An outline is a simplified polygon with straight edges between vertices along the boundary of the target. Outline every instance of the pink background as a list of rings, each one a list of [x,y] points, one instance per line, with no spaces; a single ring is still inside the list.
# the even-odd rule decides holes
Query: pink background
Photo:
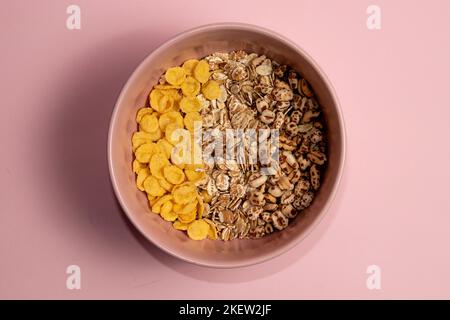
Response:
[[[81,1],[7,1],[1,2],[0,21],[1,106],[0,111],[2,156],[0,160],[0,298],[240,298],[450,298],[450,227],[449,164],[450,71],[448,33],[450,29],[450,6],[448,1],[220,1]],[[328,75],[340,98],[347,126],[348,150],[345,174],[337,197],[325,219],[303,243],[277,259],[257,266],[234,270],[216,270],[193,266],[168,256],[144,240],[128,223],[116,201],[110,184],[106,156],[106,141],[109,118],[120,89],[139,62],[162,42],[179,32],[203,24],[224,21],[248,22],[270,28],[292,39],[311,54]],[[373,32],[366,28],[366,7],[371,4],[380,5],[382,12],[382,30]],[[72,3],[81,6],[82,30],[66,30],[66,7]],[[66,290],[66,266],[78,264],[82,272],[82,290]],[[368,290],[366,286],[366,267],[373,264],[379,265],[382,272],[382,290]]]

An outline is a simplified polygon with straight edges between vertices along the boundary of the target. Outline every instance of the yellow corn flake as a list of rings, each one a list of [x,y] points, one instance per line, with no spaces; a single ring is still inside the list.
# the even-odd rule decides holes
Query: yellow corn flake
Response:
[[[170,212],[174,213],[172,209],[173,207],[173,203],[172,201],[168,201],[164,203],[163,203],[161,207],[161,213],[162,215],[166,215]]]
[[[188,203],[181,209],[180,214],[188,214],[192,212],[193,211],[197,212],[197,207],[198,201],[197,200]]]
[[[205,169],[205,165],[202,161],[201,163],[195,163],[187,164],[185,169],[189,170],[202,171]],[[199,146],[201,147],[200,144]]]
[[[154,86],[154,88],[160,90],[164,90],[177,89],[177,87],[172,85],[164,84],[158,84]]]
[[[182,127],[180,127],[178,123],[169,123],[166,127],[165,133],[165,137],[167,141],[174,145],[178,143],[182,140],[182,133],[183,135]],[[176,131],[179,130],[181,131]]]
[[[151,196],[147,194],[147,197],[149,201],[149,204],[150,208],[157,202],[160,197],[157,197]],[[156,214],[160,214],[155,212],[154,212]]]
[[[200,219],[203,217],[204,211],[204,204],[203,200],[199,194],[197,194],[197,212],[198,213],[197,218]]]
[[[168,160],[170,157],[173,149],[173,145],[168,142],[165,138],[161,138],[163,139],[158,140],[157,144],[161,151],[166,157]]]
[[[163,132],[165,130],[167,126],[167,125],[171,123],[175,123],[179,125],[179,127],[183,127],[183,116],[178,112],[174,111],[170,111],[161,115],[159,119],[159,126]]]
[[[148,168],[144,168],[140,170],[139,170],[136,177],[136,184],[138,188],[140,191],[144,191],[145,189],[143,184],[146,179],[150,174],[150,172]]]
[[[185,182],[184,184],[178,185],[173,188],[172,193],[174,199],[176,203],[182,204],[186,204],[196,199],[196,194],[197,194],[195,185],[193,183],[189,182]]]
[[[141,129],[146,132],[151,133],[152,133],[156,132],[159,127],[158,119],[155,114],[147,114],[142,117],[140,122],[139,124]]]
[[[192,131],[194,130],[195,122],[199,122],[201,127],[202,116],[197,112],[189,112],[188,114],[187,112],[184,118],[184,124],[186,128],[190,131]]]
[[[173,188],[173,184],[170,183],[164,178],[160,179],[158,179],[160,184],[162,188],[166,190],[167,192],[171,192]]]
[[[185,71],[187,75],[192,75],[194,71],[194,70],[197,65],[199,61],[196,59],[189,59],[184,62],[182,66]]]
[[[174,98],[170,95],[164,95],[159,99],[158,103],[157,108],[154,108],[157,112],[162,113],[170,111],[173,108],[174,104]]]
[[[148,194],[147,193],[147,198],[149,201],[150,202],[153,204],[160,198],[158,197],[152,196]]]
[[[176,167],[181,168],[179,169],[184,170],[186,166],[186,164],[182,163],[174,163]]]
[[[205,178],[206,175],[204,171],[198,171],[189,169],[185,169],[184,172],[188,180],[192,182],[197,182]]]
[[[162,90],[154,89],[150,92],[149,98],[150,104],[150,105],[154,110],[158,111],[159,107],[159,103],[160,99],[164,96]]]
[[[159,151],[158,147],[155,143],[151,142],[143,144],[136,149],[135,154],[136,160],[141,163],[148,163],[153,155]]]
[[[176,166],[172,165],[168,165],[170,166],[166,166],[163,170],[164,177],[169,183],[173,184],[178,185],[184,182],[185,178],[185,176],[182,170]]]
[[[181,98],[178,102],[176,99],[173,106],[169,111],[181,112],[180,111],[180,104]]]
[[[163,134],[160,128],[159,128],[154,132],[149,133],[149,138],[150,136],[151,141],[158,141],[163,135]]]
[[[196,219],[196,216],[197,214],[195,210],[192,211],[186,214],[183,214],[179,213],[178,216],[178,220],[183,223],[186,224],[188,224],[192,222]]]
[[[178,220],[173,223],[173,227],[177,230],[186,231],[188,227],[188,224],[183,223]]]
[[[196,79],[201,83],[206,83],[210,77],[209,66],[208,62],[207,62],[203,60],[201,61],[199,61],[195,67],[194,70],[193,74],[195,78]]]
[[[143,184],[143,186],[145,190],[149,195],[157,197],[163,196],[166,192],[160,185],[157,179],[157,178],[154,177],[150,175],[145,180]]]
[[[173,89],[162,90],[162,94],[166,96],[169,96],[173,98],[175,102],[178,101],[180,101],[182,99],[182,95],[180,94],[178,89],[175,88]]]
[[[215,240],[217,240],[218,236],[217,229],[213,221],[209,220],[211,219],[203,219],[207,224],[208,222],[209,227],[210,227],[208,231],[208,239]]]
[[[195,96],[198,94],[199,94],[201,86],[199,81],[198,81],[194,78],[190,76],[188,76],[181,86],[182,93],[186,96]]]
[[[202,92],[205,98],[209,100],[214,100],[220,97],[221,91],[219,84],[215,81],[213,80],[209,80],[207,83],[202,86]]]
[[[161,211],[161,207],[164,203],[169,202],[171,201],[173,197],[169,194],[170,195],[165,195],[161,197],[158,198],[156,202],[152,205],[152,211],[156,213],[160,213]]]
[[[200,101],[197,97],[183,97],[181,101],[180,102],[180,108],[184,113],[193,112],[198,112],[201,110],[202,106],[201,102]]]
[[[137,159],[134,159],[132,164],[133,172],[136,173],[137,173],[142,169],[147,167],[147,165],[139,162]]]
[[[143,183],[144,185],[144,182],[150,174],[150,170],[148,168],[144,168],[140,170],[139,170],[137,174],[136,180],[136,184],[137,186],[140,191],[144,191],[145,189]]]
[[[203,220],[197,220],[195,221],[194,221],[188,226],[187,233],[190,238],[194,240],[201,240],[205,239],[208,235],[208,234],[210,227],[208,223]]]
[[[174,203],[173,206],[173,211],[178,214],[181,213],[182,210],[184,206],[180,204],[176,203]]]
[[[136,122],[139,123],[144,115],[151,114],[153,113],[153,109],[146,107],[144,107],[139,109],[136,115]]]
[[[163,172],[163,168],[170,165],[170,161],[166,158],[164,154],[160,153],[155,153],[151,158],[149,166],[150,168],[151,174],[158,179],[163,179],[164,177]]]
[[[167,70],[165,74],[165,78],[168,83],[175,86],[180,86],[184,81],[186,77],[186,73],[184,68],[178,67],[172,67]]]
[[[204,202],[209,203],[211,202],[212,198],[212,196],[205,190],[204,189],[201,193],[202,198]]]
[[[168,201],[163,204],[161,208],[161,212],[160,214],[163,219],[167,221],[175,221],[178,217],[178,215],[174,212],[172,211],[173,203],[170,201]]]
[[[151,143],[152,141],[152,136],[145,132],[139,131],[134,133],[132,137],[132,146],[134,152],[139,146],[140,146],[147,143]]]

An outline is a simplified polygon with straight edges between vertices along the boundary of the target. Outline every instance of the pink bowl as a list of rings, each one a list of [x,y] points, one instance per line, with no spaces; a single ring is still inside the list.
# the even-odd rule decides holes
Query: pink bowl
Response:
[[[258,263],[277,256],[298,244],[321,220],[335,195],[343,170],[345,151],[345,133],[342,115],[335,92],[325,75],[311,58],[295,44],[274,32],[252,25],[232,23],[223,23],[204,26],[179,34],[155,50],[139,65],[123,88],[115,106],[110,123],[108,146],[109,167],[112,183],[118,199],[126,214],[138,230],[150,241],[173,256],[198,265],[227,268],[245,266]],[[323,176],[322,185],[311,206],[300,215],[284,230],[258,240],[235,240],[227,242],[210,240],[196,241],[191,240],[182,232],[175,230],[169,222],[165,222],[158,215],[150,213],[146,196],[135,187],[135,176],[130,168],[133,158],[131,147],[131,136],[136,129],[135,116],[137,109],[144,105],[149,91],[167,68],[179,64],[190,58],[199,58],[217,51],[228,51],[240,49],[265,55],[282,63],[289,64],[299,71],[311,84],[322,107],[327,126],[328,142],[328,166]]]

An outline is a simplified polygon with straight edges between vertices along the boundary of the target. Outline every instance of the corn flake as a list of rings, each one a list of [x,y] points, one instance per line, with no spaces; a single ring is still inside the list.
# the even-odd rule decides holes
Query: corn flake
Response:
[[[168,165],[170,166],[166,166],[163,170],[164,177],[169,183],[173,184],[178,185],[184,182],[185,178],[185,176],[182,170],[176,166],[172,165]]]
[[[167,201],[169,202],[165,202],[161,207],[161,211],[160,214],[163,219],[167,221],[173,222],[174,221],[178,218],[178,215],[174,212],[172,210],[173,204],[171,201]]]
[[[181,213],[181,209],[182,210],[184,206],[180,204],[176,203],[174,203],[173,206],[173,211],[178,214]]]
[[[202,86],[202,93],[206,99],[210,100],[214,100],[220,97],[221,93],[221,90],[219,85],[218,82],[217,82],[213,80],[210,80]]]
[[[196,79],[201,83],[206,83],[208,80],[210,76],[209,68],[209,64],[206,61],[202,60],[203,61],[199,61],[195,67],[194,70],[193,74],[195,78]]]
[[[176,167],[181,168],[179,169],[184,170],[186,166],[186,164],[182,163],[174,163]]]
[[[139,171],[140,170],[147,167],[147,165],[139,162],[137,159],[134,159],[132,164],[132,168],[134,173],[138,173]]]
[[[204,202],[209,203],[210,203],[212,199],[212,195],[211,195],[205,190],[204,189],[201,193],[202,198]]]
[[[195,122],[200,122],[200,127],[201,125],[202,119],[201,115],[197,112],[187,112],[184,118],[184,124],[186,128],[190,131],[192,131],[194,130]]]
[[[160,99],[164,96],[162,90],[154,89],[153,89],[149,95],[150,105],[154,110],[158,111],[159,107],[159,103]]]
[[[147,194],[147,196],[149,203],[150,208],[157,202],[160,197],[150,196],[152,195]],[[157,212],[156,214],[158,214]]]
[[[192,75],[194,71],[194,70],[197,65],[199,61],[196,59],[189,59],[184,62],[182,66],[185,71],[187,75]]]
[[[154,132],[148,133],[151,140],[152,141],[158,141],[163,136],[162,132],[160,128],[159,128]]]
[[[174,86],[180,86],[184,81],[186,77],[186,72],[184,68],[178,67],[172,67],[167,70],[165,74],[165,78],[168,83]]]
[[[145,189],[143,183],[144,185],[144,182],[150,174],[150,170],[148,168],[144,168],[140,170],[139,170],[137,174],[136,180],[136,184],[137,186],[140,191],[144,191]]]
[[[183,97],[181,101],[180,102],[180,108],[184,113],[193,112],[198,112],[201,110],[202,106],[201,102],[200,101],[197,97]]]
[[[164,178],[160,179],[158,179],[160,184],[162,188],[166,190],[167,192],[171,192],[173,188],[173,184],[170,183]]]
[[[152,114],[153,113],[153,109],[146,107],[144,107],[139,109],[136,115],[136,122],[139,123],[144,115],[148,114]]]
[[[204,203],[202,198],[198,193],[197,196],[197,203],[198,201],[197,208],[197,214],[198,212],[197,218],[200,219],[203,217],[204,209]]]
[[[164,177],[163,172],[163,168],[171,164],[170,163],[163,153],[155,153],[151,158],[149,166],[150,168],[151,174],[158,179],[163,179]]]
[[[146,143],[151,143],[152,141],[152,135],[151,135],[148,133],[140,131],[136,131],[138,132],[134,132],[132,138],[132,147],[134,152],[139,146],[140,146]]]
[[[178,220],[173,223],[173,227],[177,230],[186,231],[188,227],[188,224],[182,223],[182,222]]]
[[[208,234],[210,227],[208,223],[203,220],[197,220],[195,221],[194,221],[188,226],[187,233],[190,238],[194,240],[201,240],[205,239],[208,235]]]
[[[182,184],[175,186],[172,192],[173,197],[176,203],[182,204],[186,204],[195,200],[197,194],[195,185],[190,182],[186,182]]]
[[[180,134],[184,133],[180,130],[183,128],[181,127],[180,127],[178,123],[169,123],[166,127],[165,133],[165,137],[167,141],[174,145],[178,143],[182,140],[182,135]],[[181,131],[177,131],[178,130],[179,130]]]
[[[157,178],[154,177],[150,175],[144,181],[143,186],[145,190],[149,195],[157,197],[163,196],[166,192],[160,185],[157,179]]]
[[[197,214],[195,210],[185,214],[179,213],[178,216],[178,220],[183,223],[186,224],[188,224],[192,222],[196,219],[196,216]]]
[[[142,117],[140,122],[139,124],[141,129],[144,131],[149,133],[153,133],[157,131],[159,127],[158,119],[155,114],[147,114]]]
[[[157,108],[155,108],[156,111],[160,113],[162,113],[170,111],[174,106],[174,100],[173,96],[169,95],[164,95],[159,99],[158,103]]]
[[[158,84],[154,86],[154,88],[160,90],[164,90],[177,89],[177,87],[169,84]]]
[[[161,211],[161,206],[166,202],[170,202],[172,199],[173,198],[172,195],[165,195],[157,199],[157,201],[153,204],[151,208],[153,212],[158,213],[162,212]]]
[[[201,86],[199,81],[194,78],[190,76],[188,76],[181,86],[182,93],[186,96],[196,96],[200,91]]]
[[[158,140],[157,144],[162,152],[164,153],[167,159],[169,159],[171,155],[173,149],[173,145],[170,143],[164,138]]]
[[[203,219],[207,224],[208,222],[210,229],[209,227],[208,234],[208,239],[215,240],[217,240],[218,236],[217,230],[215,224],[209,219],[205,219],[207,218]]]
[[[184,172],[188,180],[192,182],[197,182],[205,178],[206,176],[205,172],[203,171],[198,171],[190,169],[185,169]]]
[[[181,209],[180,214],[188,214],[192,212],[193,211],[197,212],[197,205],[198,203],[196,199],[194,202],[190,202],[188,203]]]
[[[163,132],[165,130],[167,126],[167,125],[171,123],[175,123],[179,125],[179,127],[183,127],[183,116],[178,112],[174,111],[170,111],[161,115],[159,119],[159,126]]]
[[[136,149],[135,154],[136,160],[140,162],[141,163],[148,163],[153,155],[159,151],[158,147],[155,143],[151,142],[150,143],[146,143],[141,145]]]
[[[173,98],[175,102],[178,101],[180,101],[182,99],[182,95],[180,94],[178,89],[174,88],[172,89],[163,90],[162,93],[164,95],[169,96]]]

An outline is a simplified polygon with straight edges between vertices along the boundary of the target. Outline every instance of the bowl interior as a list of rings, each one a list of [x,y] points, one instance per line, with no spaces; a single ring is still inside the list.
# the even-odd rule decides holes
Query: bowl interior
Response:
[[[343,134],[342,121],[337,102],[325,78],[308,56],[302,52],[288,41],[270,32],[250,26],[236,25],[217,25],[200,28],[180,35],[163,45],[146,58],[134,73],[125,86],[119,98],[112,118],[109,141],[109,158],[112,181],[119,200],[124,210],[135,226],[152,242],[169,253],[188,261],[203,265],[219,267],[234,267],[247,265],[263,261],[279,254],[293,246],[305,236],[310,228],[317,223],[333,196],[342,170],[343,152]],[[146,196],[135,187],[135,176],[131,169],[133,157],[131,147],[131,135],[136,130],[135,115],[137,110],[145,104],[149,91],[166,69],[191,58],[199,58],[217,51],[229,51],[238,49],[264,54],[270,58],[293,67],[311,83],[324,113],[327,128],[326,132],[328,141],[328,164],[322,179],[322,185],[311,206],[290,223],[285,230],[257,240],[236,240],[227,242],[206,240],[202,241],[192,241],[182,232],[173,229],[170,223],[164,221],[157,215],[150,212]]]

